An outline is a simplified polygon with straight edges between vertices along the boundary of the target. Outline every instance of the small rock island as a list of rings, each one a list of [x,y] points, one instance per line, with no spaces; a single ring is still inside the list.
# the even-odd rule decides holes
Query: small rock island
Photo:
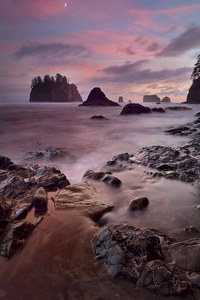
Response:
[[[43,81],[40,76],[35,77],[32,81],[31,88],[30,97],[29,101],[32,102],[82,102],[82,99],[80,94],[75,84],[69,84],[69,80],[67,80],[66,76],[62,76],[58,72],[55,77],[47,75],[45,75]]]

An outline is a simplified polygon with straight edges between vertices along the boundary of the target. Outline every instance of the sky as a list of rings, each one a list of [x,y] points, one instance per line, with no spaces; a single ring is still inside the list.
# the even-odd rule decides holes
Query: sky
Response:
[[[145,94],[157,94],[161,99],[165,96],[169,96],[173,102],[185,101],[191,82],[191,75],[197,56],[200,52],[200,0],[79,0],[33,0],[0,0],[0,103],[10,103],[22,101],[29,102],[31,79],[38,75],[42,77],[47,74],[54,77],[58,73],[69,78],[70,83],[75,83],[83,99],[86,100],[89,93],[94,87],[100,87],[109,99],[117,101],[119,96],[123,96],[125,101],[131,100],[139,103]]]

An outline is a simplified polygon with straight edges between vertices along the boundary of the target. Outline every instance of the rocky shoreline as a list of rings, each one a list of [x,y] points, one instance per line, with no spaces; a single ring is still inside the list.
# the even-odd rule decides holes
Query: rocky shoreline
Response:
[[[33,232],[38,232],[41,223],[46,224],[50,213],[70,215],[71,213],[85,222],[90,222],[91,230],[83,247],[90,247],[91,241],[94,254],[104,265],[109,275],[116,280],[128,280],[136,289],[145,288],[159,295],[160,299],[164,296],[177,297],[187,295],[188,299],[199,299],[200,279],[200,238],[189,238],[183,241],[176,240],[153,228],[137,228],[129,225],[105,226],[100,229],[97,224],[102,215],[112,210],[115,205],[110,198],[99,193],[92,184],[96,181],[109,186],[113,189],[119,189],[123,182],[111,173],[132,169],[137,163],[150,168],[145,171],[152,177],[163,177],[193,184],[199,188],[200,166],[199,160],[200,140],[200,119],[198,114],[194,121],[185,125],[166,130],[166,134],[178,135],[190,137],[189,141],[184,145],[178,148],[158,146],[145,147],[135,153],[123,153],[114,157],[99,171],[87,170],[83,176],[83,181],[72,185],[63,173],[53,167],[39,166],[24,167],[13,163],[8,157],[0,156],[0,255],[5,258],[12,258],[6,264],[12,264],[12,260],[17,257],[20,249],[26,249],[26,244],[33,239]],[[30,153],[30,156],[56,159],[57,155],[64,160],[67,154],[63,149],[48,149],[39,153]],[[145,197],[141,199],[135,199],[128,209],[137,210],[145,209],[149,202]],[[94,256],[89,258],[94,261]],[[195,230],[194,227],[187,230]],[[97,267],[102,269],[101,264]]]

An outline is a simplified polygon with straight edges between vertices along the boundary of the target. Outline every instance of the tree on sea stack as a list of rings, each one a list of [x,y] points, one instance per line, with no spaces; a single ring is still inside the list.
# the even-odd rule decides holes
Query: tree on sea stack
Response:
[[[187,97],[186,103],[191,104],[200,104],[200,53],[197,57],[197,60],[194,66],[193,71],[191,75],[191,77],[193,80],[193,82],[189,90]]]
[[[200,76],[200,53],[197,57],[197,62],[195,64],[191,77],[193,80],[197,80]]]

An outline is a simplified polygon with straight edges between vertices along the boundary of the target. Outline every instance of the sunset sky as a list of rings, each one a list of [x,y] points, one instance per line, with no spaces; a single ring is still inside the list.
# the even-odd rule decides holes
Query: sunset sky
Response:
[[[42,76],[46,74],[53,75],[57,73],[68,76],[71,83],[76,83],[84,101],[93,87],[99,86],[111,100],[117,101],[119,96],[123,96],[126,101],[130,99],[137,102],[142,101],[143,94],[156,94],[160,97],[168,96],[174,101],[184,101],[191,83],[190,75],[200,49],[200,2],[196,0],[80,0],[71,0],[67,2],[62,0],[1,0],[0,5],[0,102],[8,103],[23,101],[28,102],[29,98],[31,79],[38,75]]]

